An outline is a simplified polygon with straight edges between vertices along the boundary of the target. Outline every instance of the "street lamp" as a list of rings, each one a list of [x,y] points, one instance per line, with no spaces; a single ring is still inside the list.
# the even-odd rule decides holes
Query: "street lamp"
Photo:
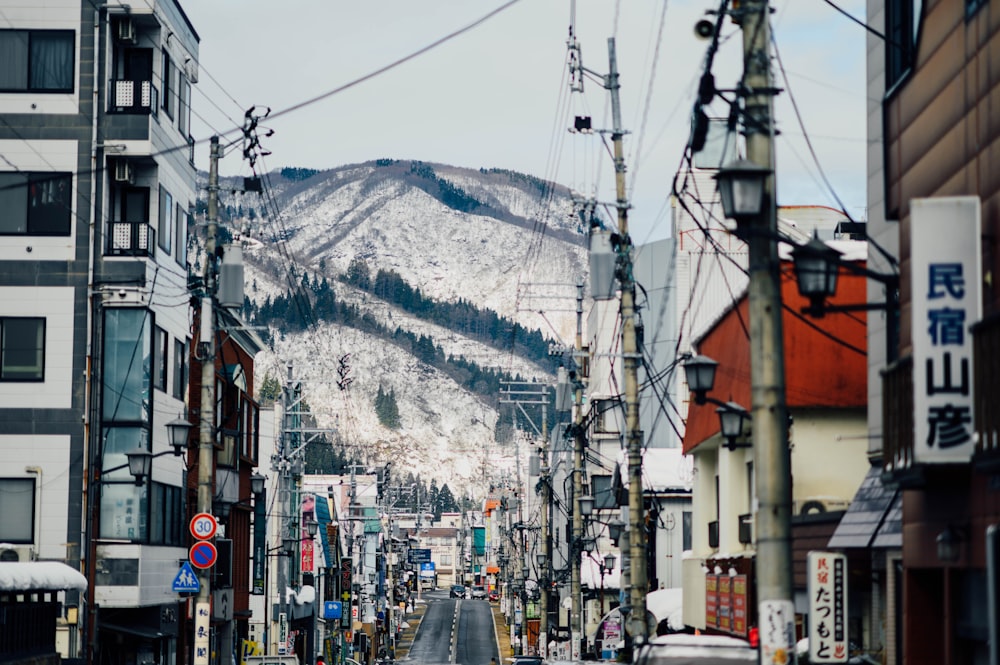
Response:
[[[258,495],[264,492],[266,479],[264,475],[255,472],[250,479],[252,495]]]
[[[742,437],[744,430],[744,424],[749,418],[749,413],[741,405],[730,401],[716,409],[719,418],[721,434],[726,440],[725,447],[731,451],[737,448],[751,447],[752,443],[748,441],[738,442],[738,438]]]
[[[726,439],[725,447],[731,451],[736,448],[751,447],[751,442],[736,442],[744,433],[744,424],[750,416],[747,410],[736,402],[723,402],[707,395],[713,388],[718,362],[706,356],[696,355],[685,361],[684,368],[689,388],[694,394],[694,403],[701,405],[708,403],[718,405],[716,412],[719,418],[721,435]]]
[[[738,223],[761,213],[765,182],[768,176],[772,173],[771,169],[763,167],[747,159],[738,159],[721,168],[715,176],[725,217],[735,219]]]
[[[173,452],[175,456],[181,456],[189,441],[189,431],[193,428],[193,424],[189,422],[179,415],[177,418],[167,423],[166,426],[170,441],[170,445],[174,448]]]
[[[604,588],[604,579],[606,574],[610,574],[614,569],[617,558],[613,553],[609,553],[604,556],[603,565],[601,568],[601,614],[603,618],[605,613],[604,606],[605,595]]]

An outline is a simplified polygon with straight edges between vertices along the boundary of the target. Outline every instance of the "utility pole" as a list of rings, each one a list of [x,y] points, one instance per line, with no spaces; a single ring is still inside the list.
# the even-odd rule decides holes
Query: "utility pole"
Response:
[[[770,10],[768,0],[745,0],[740,8],[744,49],[745,123],[747,159],[771,171],[765,182],[762,212],[749,220],[749,302],[752,414],[758,506],[756,511],[758,624],[760,628],[761,662],[765,664],[794,662],[795,644],[790,525],[791,493],[790,455],[788,441],[780,280],[776,238],[776,202],[773,143],[773,88],[770,70]]]
[[[547,442],[548,435],[547,420],[547,405],[543,403],[542,408],[542,443],[539,451],[540,463],[539,475],[541,480],[540,525],[540,532],[542,540],[542,562],[539,568],[540,607],[539,638],[539,654],[543,659],[547,658],[548,614],[549,596],[551,585],[550,577],[551,537],[548,517],[551,495],[549,472]]]
[[[578,362],[582,354],[582,322],[583,284],[577,284],[577,323],[575,341],[575,354],[577,358],[578,375],[575,383],[574,398],[575,414],[573,430],[574,434],[574,463],[572,472],[573,476],[572,519],[572,541],[570,547],[571,587],[571,657],[575,662],[581,659],[581,645],[584,635],[581,606],[581,543],[583,536],[583,518],[580,501],[583,494],[584,450],[586,443],[586,434],[583,427],[584,419],[582,363]]]
[[[199,357],[201,361],[201,392],[199,414],[199,427],[198,468],[196,504],[198,513],[211,514],[213,493],[215,404],[215,345],[214,302],[216,287],[216,242],[218,215],[218,197],[219,185],[218,164],[221,154],[221,149],[218,136],[212,136],[210,144],[210,165],[208,179],[207,225],[203,277],[204,291],[201,298],[200,318]],[[196,598],[192,663],[195,665],[208,665],[210,657],[211,599],[211,569],[199,569],[198,574],[200,587]]]
[[[632,245],[628,230],[628,204],[625,179],[626,166],[624,162],[618,74],[614,38],[608,38],[609,72],[605,83],[611,95],[613,123],[612,136],[616,185],[616,203],[620,241],[618,252],[620,262],[619,277],[621,288],[620,310],[622,325],[622,341],[626,415],[625,421],[627,442],[629,489],[630,604],[629,619],[633,639],[644,640],[647,636],[646,604],[647,582],[646,536],[645,532],[642,478],[642,437],[639,416],[638,373],[639,357],[635,323],[635,285],[632,267]]]

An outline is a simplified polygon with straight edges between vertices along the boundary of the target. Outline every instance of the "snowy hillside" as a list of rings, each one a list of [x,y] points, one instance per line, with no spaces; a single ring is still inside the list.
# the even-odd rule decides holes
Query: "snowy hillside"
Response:
[[[372,293],[338,281],[352,263],[363,259],[372,277],[380,270],[393,271],[424,297],[440,302],[466,301],[562,343],[574,339],[576,283],[587,274],[586,235],[574,213],[568,190],[520,174],[408,162],[382,160],[315,173],[269,174],[269,197],[224,197],[222,203],[232,218],[227,226],[245,234],[246,295],[258,305],[298,287],[305,275],[310,281],[328,280],[338,300],[356,306],[386,329],[429,336],[444,353],[530,380],[553,381],[549,368],[481,339],[470,338],[445,325],[431,323]],[[414,470],[459,488],[479,487],[515,470],[515,444],[495,444],[496,395],[475,394],[399,345],[350,326],[319,322],[300,334],[275,326],[273,348],[258,355],[258,383],[267,375],[282,377],[290,360],[320,427],[336,428],[339,439],[365,461],[405,460]],[[401,427],[392,430],[380,424],[372,404],[379,389],[396,393]],[[348,353],[353,383],[344,391],[335,384],[337,360]]]

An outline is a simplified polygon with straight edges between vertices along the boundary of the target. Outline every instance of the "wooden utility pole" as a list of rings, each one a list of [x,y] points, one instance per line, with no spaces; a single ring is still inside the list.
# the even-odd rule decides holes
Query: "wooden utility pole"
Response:
[[[755,515],[756,527],[758,623],[760,629],[761,663],[793,663],[795,656],[795,637],[790,525],[791,505],[791,473],[785,381],[781,291],[777,242],[775,171],[773,144],[773,97],[775,93],[770,72],[770,10],[768,0],[745,0],[740,9],[743,39],[745,69],[743,83],[747,91],[744,103],[747,160],[772,171],[765,182],[761,213],[748,220],[750,357],[751,363],[752,417],[758,507]]]

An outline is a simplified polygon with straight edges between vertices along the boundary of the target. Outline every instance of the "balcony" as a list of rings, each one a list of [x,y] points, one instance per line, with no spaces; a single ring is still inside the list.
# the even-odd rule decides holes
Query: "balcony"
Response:
[[[128,256],[143,257],[152,256],[155,246],[155,230],[147,222],[112,222],[107,255],[112,256]]]
[[[883,385],[883,452],[884,468],[883,477],[885,481],[906,488],[923,486],[923,468],[914,462],[913,359],[908,355],[882,371]]]
[[[148,80],[112,80],[111,85],[111,98],[109,102],[109,113],[136,114],[155,114],[158,107],[158,89]]]
[[[1000,315],[994,313],[972,327],[974,355],[975,360],[973,382],[976,399],[974,414],[975,430],[978,436],[973,460],[974,468],[978,471],[986,473],[997,473],[1000,469],[1000,411],[993,407],[992,401],[996,395],[1000,394]]]

